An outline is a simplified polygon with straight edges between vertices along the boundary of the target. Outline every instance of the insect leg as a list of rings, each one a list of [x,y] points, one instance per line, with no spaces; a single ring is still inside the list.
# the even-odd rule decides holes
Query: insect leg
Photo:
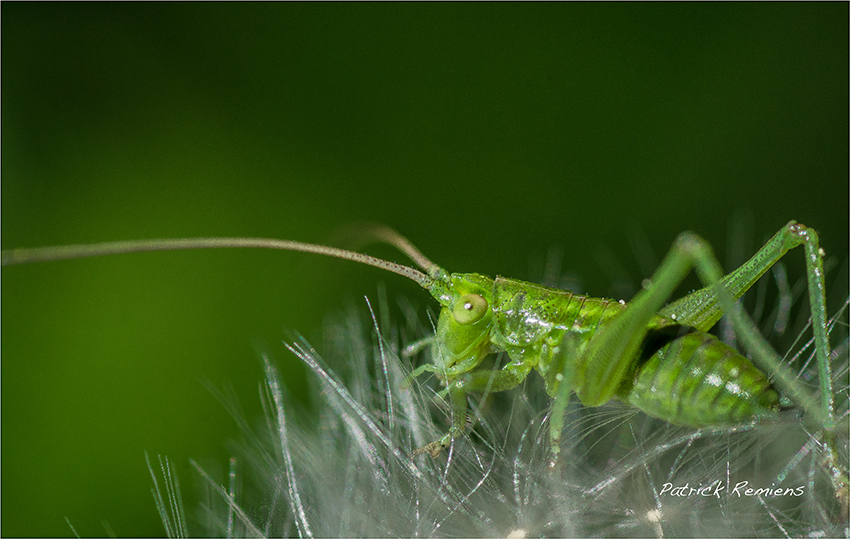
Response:
[[[647,333],[649,321],[690,271],[695,268],[700,278],[708,286],[661,311],[687,325],[696,324],[698,328],[719,317],[724,311],[728,312],[745,345],[751,352],[762,369],[774,375],[777,386],[826,428],[833,426],[831,379],[825,323],[825,307],[822,262],[816,233],[792,221],[778,233],[746,264],[725,278],[709,245],[697,235],[687,232],[680,235],[646,288],[638,294],[621,314],[615,317],[593,337],[577,363],[574,386],[579,397],[587,405],[598,405],[610,400],[623,380],[632,370],[637,351]],[[808,278],[818,357],[822,380],[822,405],[818,406],[807,390],[797,383],[792,373],[766,341],[750,319],[734,303],[735,295],[739,296],[788,250],[801,244],[805,246]]]
[[[430,372],[440,374],[443,372],[440,368],[434,365],[430,364],[424,364],[418,367],[407,376],[404,379],[401,385],[402,389],[408,388],[413,380],[425,372]]]
[[[815,231],[792,221],[782,229],[749,261],[730,275],[722,279],[720,266],[707,244],[700,238],[691,234],[685,236],[685,249],[689,250],[698,274],[707,287],[685,298],[696,295],[703,298],[705,306],[691,312],[701,313],[728,312],[740,339],[751,353],[756,364],[766,372],[773,375],[775,384],[789,397],[815,419],[820,426],[830,429],[834,427],[832,375],[829,359],[830,351],[826,326],[825,288],[823,277],[823,257]],[[764,338],[753,322],[734,301],[773,264],[790,249],[800,245],[804,245],[810,305],[821,390],[821,397],[819,405],[809,392],[797,382],[794,375]],[[692,306],[698,302],[692,299],[686,302],[681,300],[673,304],[673,309],[679,309],[690,301]],[[717,314],[710,314],[716,322]],[[669,306],[662,313],[668,312]]]
[[[755,254],[745,263],[721,280],[724,286],[735,299],[739,298],[791,248],[808,243],[807,253],[818,253],[817,234],[792,220],[781,229]],[[723,309],[710,285],[669,304],[659,311],[661,315],[673,317],[684,325],[706,332],[722,317]],[[818,268],[812,267],[817,262],[807,255],[807,271],[810,273]],[[810,288],[817,289],[816,285]]]
[[[409,358],[417,354],[426,347],[433,346],[435,339],[435,335],[430,335],[430,336],[417,340],[407,345],[403,350],[401,354],[403,358]]]
[[[649,330],[649,323],[659,309],[669,298],[694,265],[690,245],[693,234],[685,233],[679,236],[653,276],[648,286],[637,294],[623,311],[609,320],[606,325],[598,329],[576,361],[573,383],[574,391],[586,406],[598,406],[611,400],[624,379],[634,372],[634,365],[641,346]]]
[[[461,435],[466,429],[468,411],[467,392],[497,392],[504,391],[514,388],[526,378],[532,368],[526,363],[516,361],[507,364],[501,370],[479,369],[464,373],[453,378],[448,389],[452,404],[452,425],[449,433],[438,440],[415,450],[411,456],[415,456],[426,452],[435,457],[450,444],[452,439]]]
[[[411,454],[411,458],[415,457],[420,454],[428,453],[435,459],[441,452],[441,451],[449,446],[453,438],[463,433],[465,429],[467,416],[467,400],[466,391],[461,388],[451,388],[450,393],[452,404],[452,426],[449,432],[438,440],[416,449]]]
[[[579,333],[570,331],[565,334],[561,345],[563,349],[556,357],[559,364],[554,366],[558,370],[553,380],[546,380],[547,390],[551,386],[555,387],[549,425],[551,456],[550,467],[554,468],[559,462],[560,445],[561,435],[564,426],[566,410],[569,403],[570,396],[573,386],[573,377],[571,364],[572,358],[577,357],[580,340]]]
[[[803,244],[805,252],[809,298],[820,384],[820,402],[802,385],[774,350],[766,341],[752,321],[734,301],[732,294],[724,284],[737,274],[743,282],[757,279],[773,262],[767,254],[761,265],[755,263],[749,271],[740,269],[722,280],[719,264],[704,241],[693,235],[685,239],[685,248],[691,253],[697,272],[704,283],[708,284],[717,299],[711,300],[727,312],[736,330],[737,335],[751,353],[754,363],[775,377],[773,383],[804,410],[807,416],[817,424],[819,432],[813,436],[818,437],[824,457],[821,464],[830,477],[838,499],[846,514],[848,506],[848,470],[839,455],[836,425],[834,414],[834,398],[826,315],[822,252],[819,247],[817,235],[814,231],[792,221],[776,234],[756,256],[764,252],[775,252],[777,258],[792,248]]]

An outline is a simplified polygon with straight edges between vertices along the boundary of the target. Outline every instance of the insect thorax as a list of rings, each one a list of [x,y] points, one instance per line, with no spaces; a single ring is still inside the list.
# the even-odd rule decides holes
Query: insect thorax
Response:
[[[570,291],[536,285],[521,281],[497,277],[494,284],[492,308],[494,312],[495,325],[493,343],[504,348],[536,346],[547,339],[551,341],[560,341],[560,336],[568,330],[581,334],[583,339],[589,339],[595,330],[608,319],[624,309],[626,305],[614,300],[597,298],[576,294]]]

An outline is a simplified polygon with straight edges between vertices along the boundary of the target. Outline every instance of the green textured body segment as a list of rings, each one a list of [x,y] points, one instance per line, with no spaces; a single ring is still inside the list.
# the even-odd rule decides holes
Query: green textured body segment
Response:
[[[618,301],[575,294],[569,291],[531,284],[522,281],[497,277],[494,283],[492,306],[495,322],[491,334],[491,340],[494,346],[507,352],[512,361],[527,363],[543,376],[547,393],[554,397],[562,379],[571,380],[575,356],[606,321],[623,310],[626,306]],[[564,341],[565,337],[569,339],[570,347]],[[563,375],[559,380],[558,373]]]
[[[652,416],[674,424],[695,427],[714,426],[739,423],[750,419],[773,417],[779,412],[779,395],[762,372],[747,359],[708,333],[692,332],[677,338],[653,354],[636,372],[632,383],[624,383],[618,398]]]
[[[597,326],[623,310],[626,306],[617,301],[575,294],[567,290],[557,289],[501,277],[497,277],[494,282],[492,308],[495,314],[494,338],[498,339],[505,347],[525,347],[536,344],[547,337],[552,338],[552,330],[571,330],[582,334],[589,339]]]

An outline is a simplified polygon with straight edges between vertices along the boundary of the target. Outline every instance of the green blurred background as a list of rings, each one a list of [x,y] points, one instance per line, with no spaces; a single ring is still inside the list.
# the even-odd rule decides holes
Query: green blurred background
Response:
[[[582,276],[588,293],[608,296],[614,270],[604,264],[608,251],[634,280],[649,275],[636,263],[632,238],[644,234],[658,257],[685,228],[704,234],[725,260],[729,223],[741,208],[753,217],[753,248],[791,218],[818,228],[827,253],[848,256],[848,4],[306,4],[2,4],[2,247],[8,248],[156,237],[263,236],[329,243],[341,226],[364,220],[386,223],[404,233],[429,256],[449,269],[533,279],[531,267],[553,246],[562,248],[565,268]],[[237,427],[203,383],[232,386],[249,418],[259,418],[260,348],[270,349],[284,369],[290,390],[305,401],[306,373],[280,342],[294,329],[319,342],[323,317],[376,292],[378,281],[388,284],[390,297],[409,296],[424,314],[428,296],[396,276],[310,255],[236,250],[147,254],[3,268],[2,279],[2,535],[68,535],[67,517],[81,535],[105,535],[104,520],[117,535],[162,535],[142,451],[166,455],[176,463],[191,519],[198,501],[191,458],[223,474]],[[404,261],[389,250],[373,247],[368,252]],[[800,276],[802,257],[795,254],[789,264]]]

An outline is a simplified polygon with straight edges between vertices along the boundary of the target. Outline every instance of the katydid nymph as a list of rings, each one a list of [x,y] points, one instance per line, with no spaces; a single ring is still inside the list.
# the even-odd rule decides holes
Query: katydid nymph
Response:
[[[146,240],[2,251],[2,265],[6,265],[134,252],[211,248],[265,248],[307,252],[359,262],[405,276],[426,289],[441,306],[435,334],[412,348],[430,346],[432,362],[414,369],[408,380],[430,371],[440,379],[451,401],[452,417],[449,433],[413,452],[413,456],[427,452],[436,457],[467,429],[467,394],[507,391],[521,384],[533,369],[538,372],[553,403],[548,426],[553,462],[557,462],[566,408],[572,391],[585,406],[598,406],[615,399],[672,424],[694,427],[718,427],[776,419],[782,408],[794,405],[821,431],[827,456],[834,453],[835,420],[822,257],[815,231],[791,220],[748,261],[725,277],[707,242],[691,232],[682,233],[651,279],[629,303],[580,295],[568,291],[501,277],[492,278],[476,273],[449,273],[420,253],[407,239],[387,227],[373,226],[366,232],[371,240],[390,244],[406,254],[421,270],[352,251],[295,241],[249,238],[209,238]],[[804,247],[811,314],[819,373],[820,399],[801,384],[735,302],[787,252],[797,246]],[[725,314],[730,317],[740,338],[753,357],[751,361],[707,332]],[[676,288],[693,269],[706,286],[665,306]],[[485,357],[497,352],[507,353],[507,364],[497,369],[481,365]],[[847,486],[846,470],[840,469],[835,489]]]

